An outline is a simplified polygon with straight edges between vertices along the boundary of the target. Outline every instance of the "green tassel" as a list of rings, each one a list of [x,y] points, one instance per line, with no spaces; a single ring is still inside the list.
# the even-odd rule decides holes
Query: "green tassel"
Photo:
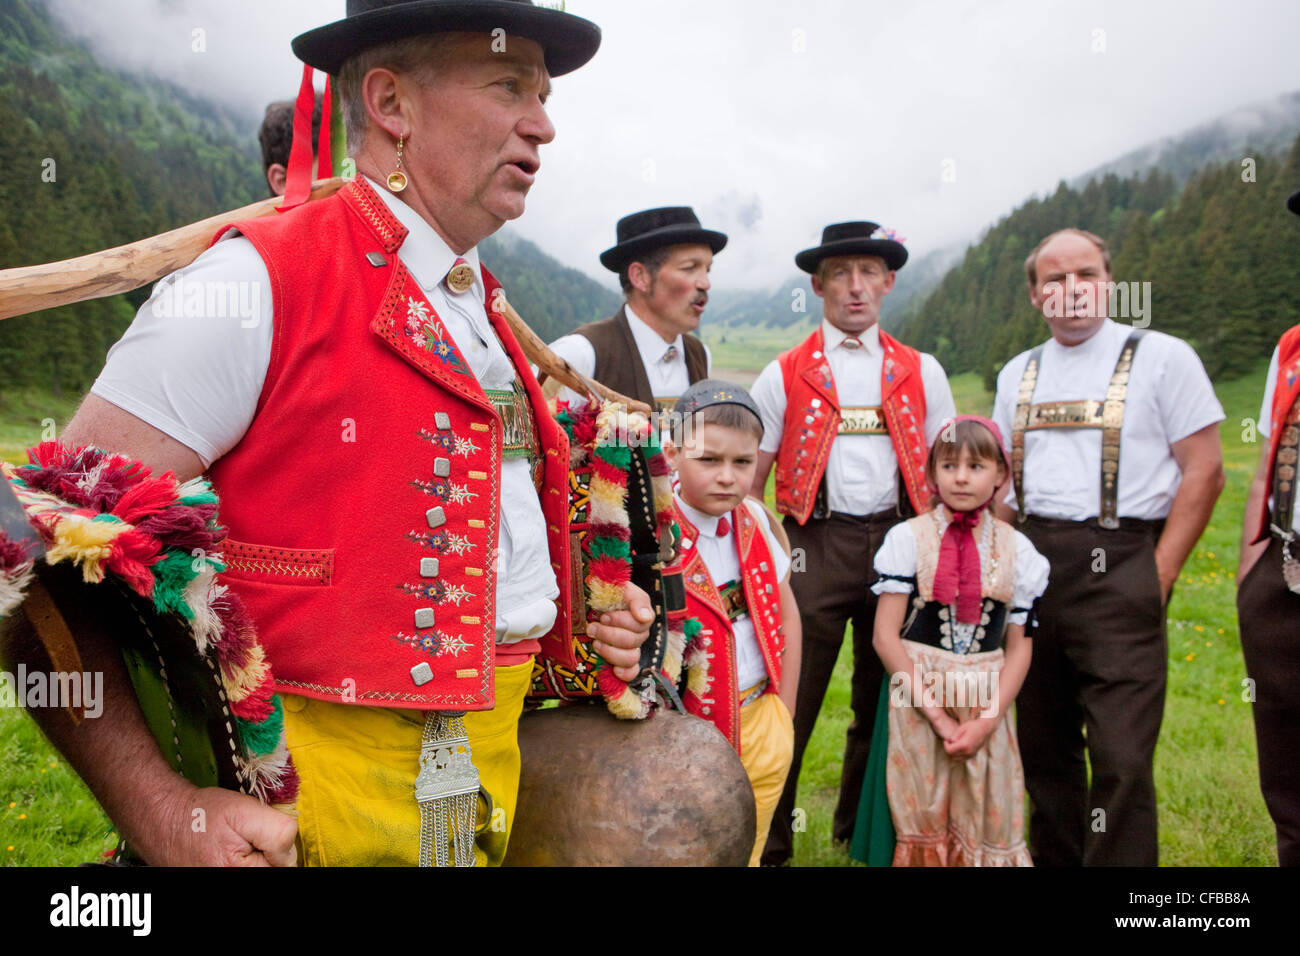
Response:
[[[247,752],[254,755],[259,755],[273,752],[279,744],[283,729],[283,713],[279,696],[274,694],[271,701],[275,711],[265,721],[255,724],[236,717],[236,721],[241,739]]]
[[[186,620],[192,620],[195,612],[185,603],[184,590],[197,575],[193,568],[193,559],[188,553],[173,548],[167,556],[150,567],[155,579],[153,596],[154,604],[159,611],[180,613]]]
[[[596,452],[602,460],[614,466],[624,470],[629,470],[631,462],[631,449],[624,445],[608,445],[598,446]]]
[[[630,543],[609,537],[597,537],[592,540],[589,547],[589,554],[593,559],[605,557],[619,559],[626,562],[631,562]]]

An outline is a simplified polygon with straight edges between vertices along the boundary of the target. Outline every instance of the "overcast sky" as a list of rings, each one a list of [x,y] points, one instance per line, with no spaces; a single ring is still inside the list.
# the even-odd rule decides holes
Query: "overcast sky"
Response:
[[[596,256],[613,243],[615,221],[623,214],[656,205],[694,204],[705,224],[731,234],[731,243],[714,264],[714,286],[770,287],[793,272],[793,254],[816,243],[826,223],[864,217],[902,232],[914,255],[970,238],[1025,199],[1159,137],[1173,134],[1249,102],[1300,89],[1300,5],[1291,0],[905,0],[890,4],[839,0],[568,0],[567,9],[602,26],[604,45],[589,66],[557,80],[549,111],[558,132],[516,230],[556,257],[608,282]],[[294,94],[301,76],[288,44],[295,34],[343,16],[344,0],[49,0],[107,61],[133,69],[150,70],[258,116],[266,101]],[[203,29],[207,52],[192,52],[194,29]]]

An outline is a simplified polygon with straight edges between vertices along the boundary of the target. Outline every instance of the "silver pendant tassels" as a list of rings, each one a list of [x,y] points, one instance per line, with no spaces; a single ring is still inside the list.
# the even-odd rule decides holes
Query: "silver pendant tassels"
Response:
[[[479,774],[473,763],[463,713],[429,711],[426,717],[422,738],[419,774],[415,783],[415,795],[421,811],[420,867],[475,866],[474,852]]]

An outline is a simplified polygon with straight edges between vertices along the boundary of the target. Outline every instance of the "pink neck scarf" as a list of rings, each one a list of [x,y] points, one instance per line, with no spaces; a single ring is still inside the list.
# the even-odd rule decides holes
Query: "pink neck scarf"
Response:
[[[957,620],[962,623],[976,624],[980,621],[982,602],[982,590],[980,558],[974,532],[984,511],[984,506],[968,512],[953,512],[945,507],[951,517],[942,539],[933,588],[934,599],[946,604],[957,604]]]

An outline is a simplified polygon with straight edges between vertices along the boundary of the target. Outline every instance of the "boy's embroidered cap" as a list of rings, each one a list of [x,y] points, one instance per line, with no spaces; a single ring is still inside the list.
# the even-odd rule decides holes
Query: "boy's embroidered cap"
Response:
[[[749,411],[762,423],[762,417],[756,404],[748,392],[742,387],[729,381],[714,379],[705,379],[694,384],[679,398],[674,408],[675,413],[683,421],[693,414],[709,406],[728,404],[740,405]]]

